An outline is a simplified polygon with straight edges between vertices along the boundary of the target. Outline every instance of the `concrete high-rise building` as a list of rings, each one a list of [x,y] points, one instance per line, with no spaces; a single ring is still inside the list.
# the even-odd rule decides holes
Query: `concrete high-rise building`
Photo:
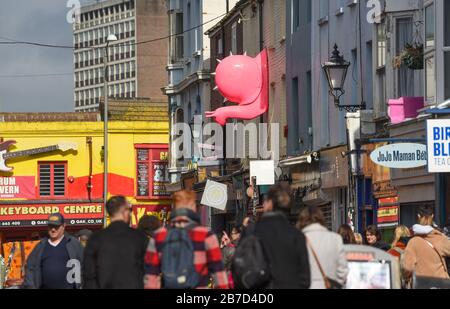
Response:
[[[108,80],[109,84],[108,94],[110,97],[127,98],[145,97],[157,102],[163,102],[168,99],[162,94],[161,88],[166,84],[167,41],[165,38],[168,32],[168,19],[165,0],[108,0],[82,7],[79,23],[74,23],[74,47],[75,87],[74,100],[75,110],[80,112],[95,111],[99,109],[100,98],[104,95],[104,56],[107,36],[113,34],[117,36],[118,41],[111,43],[109,50]]]

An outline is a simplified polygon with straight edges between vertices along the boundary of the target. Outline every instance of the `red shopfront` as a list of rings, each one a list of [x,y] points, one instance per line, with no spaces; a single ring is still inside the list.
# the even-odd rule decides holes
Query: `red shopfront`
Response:
[[[75,233],[80,230],[86,228],[93,230],[100,229],[104,226],[104,215],[102,203],[44,203],[13,203],[3,202],[0,206],[0,233],[3,232],[3,242],[35,239],[39,236],[45,236],[48,216],[53,213],[61,213],[65,218],[67,226],[66,230],[70,233]]]
[[[0,253],[4,257],[6,265],[9,265],[9,274],[7,279],[7,285],[20,285],[24,276],[25,266],[27,258],[34,248],[47,233],[47,220],[50,214],[59,212],[65,217],[66,225],[66,231],[71,234],[75,234],[82,229],[98,230],[102,228],[104,224],[104,219],[103,204],[98,202],[86,203],[73,203],[61,201],[50,201],[41,203],[37,201],[11,202],[3,201],[0,205]]]

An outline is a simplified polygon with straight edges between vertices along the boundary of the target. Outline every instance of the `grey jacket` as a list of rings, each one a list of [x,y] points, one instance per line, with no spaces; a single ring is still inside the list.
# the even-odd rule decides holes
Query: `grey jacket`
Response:
[[[309,260],[311,272],[311,289],[324,289],[325,287],[323,277],[309,246],[312,246],[327,277],[336,281],[343,285],[345,284],[348,273],[348,267],[344,249],[343,241],[340,235],[329,231],[326,228],[319,224],[312,224],[303,229],[303,232],[309,241],[308,249],[309,253]]]
[[[44,238],[34,249],[29,256],[26,263],[25,273],[25,277],[24,282],[22,288],[27,289],[38,289],[42,287],[41,261],[43,253],[45,246],[48,241],[48,238]],[[67,240],[66,248],[70,259],[78,260],[80,263],[80,272],[82,268],[83,257],[83,253],[84,249],[78,240],[70,235],[66,234],[65,236]],[[76,284],[77,289],[81,288],[81,284]]]

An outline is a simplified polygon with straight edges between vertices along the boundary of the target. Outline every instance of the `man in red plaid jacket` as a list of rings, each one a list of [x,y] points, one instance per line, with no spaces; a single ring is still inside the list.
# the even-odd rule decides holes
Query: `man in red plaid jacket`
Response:
[[[200,277],[197,289],[207,289],[211,278],[213,279],[213,286],[217,289],[228,289],[229,285],[226,271],[223,263],[221,251],[217,237],[209,228],[197,224],[189,230],[188,234],[193,243],[194,251],[194,266]],[[164,227],[155,232],[154,238],[150,240],[145,257],[145,278],[144,280],[146,289],[158,289],[163,288],[161,280],[162,248],[169,231]],[[189,225],[192,221],[199,222],[196,212],[196,197],[194,192],[182,191],[174,194],[173,198],[174,200],[175,211],[171,220],[171,224],[177,226]],[[189,210],[183,212],[183,215],[177,215],[178,209]]]

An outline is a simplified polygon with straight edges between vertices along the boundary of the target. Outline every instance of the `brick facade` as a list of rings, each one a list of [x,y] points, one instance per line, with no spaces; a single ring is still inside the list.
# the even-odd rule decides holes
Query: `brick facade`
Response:
[[[284,135],[284,128],[287,123],[286,98],[286,86],[285,82],[286,66],[286,46],[285,48],[286,29],[285,25],[286,7],[285,1],[265,1],[263,9],[263,30],[264,44],[269,53],[269,111],[265,118],[268,123],[279,123],[280,127],[280,134],[279,138],[280,144],[280,158],[285,157],[287,153],[287,140]]]
[[[162,88],[166,85],[167,75],[165,68],[167,63],[168,45],[168,40],[161,40],[149,43],[137,45],[137,91],[138,97],[150,98],[154,102],[167,102],[167,97],[163,95]],[[167,36],[168,32],[168,23],[167,8],[164,0],[140,0],[136,2],[136,18],[137,42],[147,41]]]

